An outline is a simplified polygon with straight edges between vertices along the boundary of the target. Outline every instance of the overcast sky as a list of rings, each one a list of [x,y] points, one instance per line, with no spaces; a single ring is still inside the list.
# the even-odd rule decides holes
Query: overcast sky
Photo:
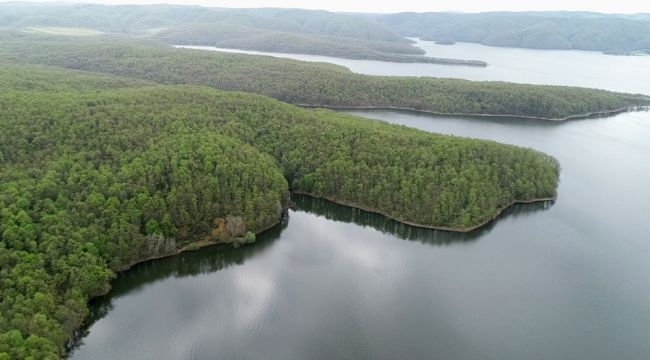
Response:
[[[650,0],[310,0],[295,1],[285,0],[68,0],[68,2],[115,4],[141,4],[166,3],[223,7],[282,7],[316,9],[322,9],[334,11],[377,12],[389,12],[412,11],[420,12],[429,11],[464,11],[469,12],[492,11],[566,10],[577,11],[592,11],[608,13],[636,13],[643,12],[650,13]],[[61,0],[42,0],[39,2],[61,2]]]

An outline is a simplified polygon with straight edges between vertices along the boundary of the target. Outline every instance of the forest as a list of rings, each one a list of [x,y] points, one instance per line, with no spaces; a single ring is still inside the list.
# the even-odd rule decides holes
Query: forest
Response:
[[[173,45],[194,45],[213,46],[225,48],[286,53],[298,53],[331,56],[335,57],[408,63],[424,63],[486,67],[487,62],[476,60],[466,60],[421,56],[424,51],[407,43],[350,39],[343,41],[335,37],[297,34],[229,27],[225,28],[220,25],[206,24],[190,25],[163,31],[153,37],[163,43]]]
[[[0,359],[52,359],[64,356],[64,345],[88,313],[87,300],[105,292],[114,273],[144,259],[176,253],[181,249],[194,249],[198,243],[254,241],[255,234],[279,222],[291,190],[371,209],[393,218],[432,227],[467,229],[487,222],[513,202],[555,197],[560,168],[555,159],[536,151],[498,143],[431,134],[422,131],[344,115],[326,110],[306,110],[262,96],[194,86],[165,86],[113,76],[38,66],[3,65],[0,76],[0,294]]]
[[[403,36],[418,37],[424,40],[429,40],[447,42],[468,42],[494,46],[542,49],[577,50],[586,50],[620,54],[650,53],[650,19],[642,14],[636,15],[602,14],[583,12],[526,12],[520,13],[502,12],[468,14],[450,13],[405,13],[376,16],[368,15]]]
[[[207,86],[219,89],[252,92],[294,104],[327,107],[369,107],[402,108],[446,114],[472,114],[499,115],[560,120],[600,112],[619,111],[650,104],[650,97],[583,88],[518,84],[418,77],[386,77],[355,74],[343,67],[328,64],[303,62],[278,58],[172,48],[148,42],[122,38],[74,38],[6,32],[0,36],[0,62],[23,64],[40,64],[117,75],[165,84],[186,84]]]

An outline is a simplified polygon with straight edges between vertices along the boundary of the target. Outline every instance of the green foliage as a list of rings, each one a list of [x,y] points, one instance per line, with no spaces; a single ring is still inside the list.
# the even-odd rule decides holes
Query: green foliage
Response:
[[[253,243],[256,239],[256,234],[250,231],[248,232],[247,232],[244,238],[247,243]]]
[[[149,257],[169,254],[212,235],[220,218],[231,235],[244,237],[233,244],[237,246],[254,240],[256,232],[278,222],[288,188],[380,211],[395,218],[430,226],[467,227],[489,219],[512,201],[554,196],[560,170],[555,159],[534,151],[490,142],[443,136],[325,111],[307,111],[263,97],[187,86],[144,86],[135,82],[132,88],[122,88],[130,80],[40,67],[9,67],[0,72],[0,151],[3,155],[0,170],[0,358],[59,358],[64,344],[87,314],[86,300],[105,291],[114,271]],[[25,89],[27,83],[36,84],[35,89]],[[99,86],[95,91],[88,91],[88,86]]]
[[[3,64],[0,67],[0,89],[12,89],[26,91],[67,91],[71,90],[86,91],[94,91],[106,89],[111,89],[124,88],[148,85],[153,85],[153,83],[141,80],[123,78],[101,74],[39,66],[19,66]],[[57,81],[56,79],[66,79],[63,81]]]
[[[199,245],[196,243],[191,243],[185,248],[189,251],[196,251],[200,249]]]
[[[479,82],[451,79],[400,77],[379,77],[354,74],[342,67],[326,64],[302,62],[276,58],[169,48],[126,41],[97,41],[77,39],[69,41],[47,37],[43,38],[24,35],[0,37],[0,62],[42,64],[117,75],[165,84],[186,84],[203,85],[226,90],[235,90],[257,93],[295,104],[343,107],[391,107],[430,111],[440,113],[485,114],[527,116],[556,119],[595,112],[617,110],[650,103],[649,98],[599,90],[554,86],[542,86],[493,82]]]
[[[17,85],[15,90],[3,89],[0,101],[0,151],[4,156],[0,166],[0,344],[0,357],[44,359],[60,357],[63,345],[87,314],[86,302],[89,297],[104,293],[114,271],[144,258],[172,253],[181,246],[209,235],[214,219],[234,215],[244,218],[246,229],[257,231],[277,222],[286,196],[287,184],[272,158],[237,140],[220,135],[215,131],[195,131],[188,117],[161,131],[157,128],[174,113],[159,113],[155,118],[144,112],[129,114],[117,102],[111,105],[112,111],[102,111],[102,95],[82,96],[78,93],[60,93],[61,88],[77,89],[80,81],[88,80],[88,86],[124,84],[129,81],[78,73],[30,68],[12,74],[5,68],[0,83]],[[52,97],[7,80],[15,77],[59,94]],[[48,78],[52,86],[45,86]]]

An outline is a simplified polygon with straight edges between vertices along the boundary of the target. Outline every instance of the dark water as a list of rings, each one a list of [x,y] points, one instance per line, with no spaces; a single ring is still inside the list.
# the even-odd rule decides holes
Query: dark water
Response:
[[[433,117],[394,112],[377,111],[354,113],[432,131],[488,139],[536,148],[559,158],[563,168],[557,202],[515,206],[487,227],[465,235],[414,228],[371,214],[306,197],[294,197],[296,210],[290,211],[287,222],[264,234],[256,244],[240,248],[215,247],[137,266],[114,281],[112,293],[93,302],[91,322],[71,356],[75,359],[532,359],[650,359],[650,113],[628,113],[609,118],[556,123],[533,121]]]

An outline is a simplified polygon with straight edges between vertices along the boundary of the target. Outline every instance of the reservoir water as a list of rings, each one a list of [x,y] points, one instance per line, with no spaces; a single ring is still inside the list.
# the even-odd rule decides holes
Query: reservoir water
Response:
[[[295,209],[289,211],[286,221],[260,236],[257,243],[240,248],[213,247],[139,265],[117,277],[108,296],[92,300],[90,321],[75,343],[71,359],[509,359],[650,359],[650,189],[650,112],[640,112],[564,123],[496,118],[442,117],[390,111],[353,111],[355,115],[446,134],[485,139],[535,148],[557,157],[562,166],[558,201],[512,207],[495,221],[478,231],[462,234],[414,228],[369,213],[302,196],[294,196]]]
[[[417,46],[425,50],[426,56],[485,61],[490,65],[485,68],[477,67],[430,64],[391,63],[382,61],[346,59],[323,56],[265,52],[218,48],[206,46],[181,46],[187,48],[264,55],[316,62],[328,62],[346,67],[355,73],[390,76],[421,76],[455,78],[474,80],[502,81],[533,84],[574,86],[585,87],[632,93],[650,94],[650,56],[614,56],[591,51],[541,50],[491,47],[478,44],[458,43],[452,46],[438,45],[433,42],[415,40]]]

